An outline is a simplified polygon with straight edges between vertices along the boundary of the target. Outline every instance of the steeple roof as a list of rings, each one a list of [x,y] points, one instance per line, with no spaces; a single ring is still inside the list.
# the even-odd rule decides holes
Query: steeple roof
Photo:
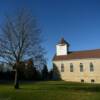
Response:
[[[58,44],[67,44],[69,47],[69,43],[63,38],[62,37]]]

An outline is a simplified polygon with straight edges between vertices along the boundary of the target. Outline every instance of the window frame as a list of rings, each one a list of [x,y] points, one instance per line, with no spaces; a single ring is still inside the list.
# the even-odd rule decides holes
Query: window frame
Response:
[[[84,68],[83,63],[80,63],[80,72],[83,72],[84,70]]]
[[[61,64],[61,72],[64,72],[64,64]]]
[[[90,64],[90,72],[94,72],[94,66],[92,62]]]
[[[70,63],[70,72],[74,72],[74,67],[72,63]]]

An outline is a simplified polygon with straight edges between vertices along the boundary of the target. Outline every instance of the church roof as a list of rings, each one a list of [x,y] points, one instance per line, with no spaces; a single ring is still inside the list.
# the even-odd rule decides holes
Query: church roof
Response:
[[[63,38],[62,37],[58,44],[67,44],[69,47],[69,43]]]
[[[53,61],[57,61],[66,60],[79,59],[92,58],[100,58],[100,49],[95,49],[97,50],[91,50],[79,51],[69,52],[68,55],[58,55],[60,56],[55,55],[53,58]]]

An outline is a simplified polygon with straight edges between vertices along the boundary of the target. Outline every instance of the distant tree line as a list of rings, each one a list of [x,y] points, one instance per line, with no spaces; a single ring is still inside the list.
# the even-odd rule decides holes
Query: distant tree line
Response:
[[[26,62],[20,62],[19,71],[19,77],[18,75],[19,79],[19,80],[26,81],[38,81],[45,80],[43,81],[48,80],[52,80],[53,78],[53,72],[52,68],[49,72],[47,66],[45,63],[42,67],[42,70],[37,69],[34,65],[32,59],[29,59],[26,64]],[[0,80],[1,80],[5,81],[3,80],[8,81],[14,80],[15,76],[15,71],[8,70],[6,71],[0,70]],[[15,69],[16,64],[15,66],[14,64],[13,69]]]

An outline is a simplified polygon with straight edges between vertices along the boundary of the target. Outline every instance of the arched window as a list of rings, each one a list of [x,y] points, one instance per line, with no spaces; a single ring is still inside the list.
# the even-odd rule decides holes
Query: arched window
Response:
[[[90,63],[90,72],[93,72],[94,70],[94,68],[93,63]]]
[[[80,63],[80,72],[83,72],[83,65],[84,64]]]
[[[70,72],[73,72],[74,71],[72,62],[70,65]]]
[[[61,72],[64,72],[64,64],[61,64]]]

